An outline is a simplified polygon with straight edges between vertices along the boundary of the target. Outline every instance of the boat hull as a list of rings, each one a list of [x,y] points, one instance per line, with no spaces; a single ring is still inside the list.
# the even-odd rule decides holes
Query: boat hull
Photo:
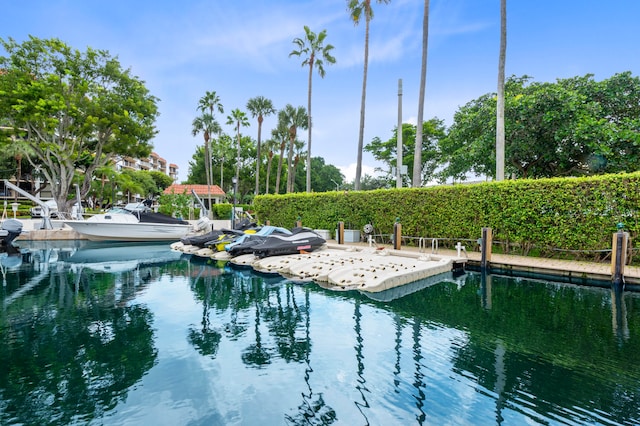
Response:
[[[137,241],[141,242],[148,241],[176,241],[187,235],[192,229],[191,225],[156,223],[132,223],[76,221],[70,220],[64,223],[91,241]]]

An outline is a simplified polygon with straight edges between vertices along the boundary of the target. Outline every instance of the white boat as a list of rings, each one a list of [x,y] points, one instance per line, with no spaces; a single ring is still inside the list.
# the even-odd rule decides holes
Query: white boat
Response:
[[[96,214],[85,220],[65,220],[64,223],[91,241],[176,241],[190,233],[198,230],[199,226],[193,226],[189,222],[158,213],[154,213],[148,210],[128,206],[124,208],[113,208],[103,214]]]
[[[123,242],[89,242],[84,246],[79,248],[66,259],[67,263],[76,265],[96,271],[103,272],[122,272],[134,270],[142,266],[153,265],[178,260],[182,257],[181,253],[170,250],[167,244],[159,243],[137,243],[131,244]]]

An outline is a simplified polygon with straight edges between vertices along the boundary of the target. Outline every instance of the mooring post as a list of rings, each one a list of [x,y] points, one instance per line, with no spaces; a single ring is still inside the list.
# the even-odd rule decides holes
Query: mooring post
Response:
[[[302,228],[302,223],[301,218],[299,215],[296,222],[296,227],[300,228],[301,226]]]
[[[491,259],[492,241],[492,228],[488,227],[482,227],[482,236],[480,241],[481,259],[481,269],[484,270],[489,268]]]
[[[340,221],[341,222],[338,222],[337,232],[336,239],[338,244],[344,244],[344,222]]]
[[[401,248],[401,243],[402,237],[401,228],[402,228],[399,217],[397,217],[393,228],[393,241],[394,249],[396,250],[400,250]]]
[[[623,231],[623,224],[620,222],[617,226],[619,231],[613,234],[612,251],[612,284],[615,286],[624,286],[624,265],[626,264],[627,246],[629,237],[628,233]]]

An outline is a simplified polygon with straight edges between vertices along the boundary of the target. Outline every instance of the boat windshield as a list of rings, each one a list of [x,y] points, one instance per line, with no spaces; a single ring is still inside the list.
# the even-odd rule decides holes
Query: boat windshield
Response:
[[[133,214],[133,212],[121,207],[112,207],[105,212],[105,214]]]

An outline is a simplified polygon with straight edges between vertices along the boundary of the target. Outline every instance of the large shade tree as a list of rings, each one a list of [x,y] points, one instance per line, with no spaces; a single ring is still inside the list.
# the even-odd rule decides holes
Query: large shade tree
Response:
[[[257,96],[257,97],[249,99],[246,106],[248,111],[250,112],[253,118],[257,117],[258,125],[258,131],[256,155],[255,184],[255,188],[254,195],[258,195],[260,186],[260,169],[262,156],[261,153],[261,134],[264,117],[274,114],[276,111],[271,100],[266,98],[263,96]]]
[[[311,111],[312,87],[312,78],[314,66],[322,79],[325,75],[324,63],[334,64],[337,60],[330,54],[334,47],[330,44],[325,44],[326,34],[326,29],[317,34],[312,31],[306,26],[304,26],[305,38],[294,38],[293,43],[297,46],[288,56],[294,56],[303,57],[302,66],[309,66],[308,81],[308,89],[307,122],[308,135],[307,146],[307,158],[306,191],[311,192],[311,153],[312,131],[312,115]]]
[[[34,166],[38,165],[47,181],[51,184],[52,193],[61,211],[69,211],[69,197],[77,170],[83,171],[79,190],[84,198],[90,190],[94,171],[125,155],[137,158],[147,157],[152,150],[151,140],[156,133],[155,122],[158,115],[157,99],[151,95],[142,81],[127,69],[123,69],[119,61],[106,51],[89,48],[84,52],[74,49],[58,39],[40,39],[32,36],[21,44],[13,39],[0,39],[0,44],[5,52],[0,59],[0,114],[13,129],[13,135],[25,141],[29,148],[25,158]]]
[[[372,0],[347,0],[347,8],[351,19],[357,26],[364,17],[365,23],[364,63],[362,91],[361,97],[360,120],[357,153],[357,160],[355,182],[355,189],[359,191],[362,169],[362,162],[364,139],[366,92],[368,68],[370,22],[373,17],[373,10],[371,4]],[[390,0],[375,0],[379,3],[389,4]]]
[[[439,150],[439,144],[446,134],[446,128],[443,120],[432,118],[419,127],[422,129],[421,146],[421,181],[428,182],[434,180],[436,176],[436,170],[441,164],[441,156]],[[392,137],[386,141],[382,141],[379,137],[375,137],[370,143],[365,146],[365,150],[371,153],[377,161],[384,163],[388,167],[384,170],[379,170],[387,173],[385,180],[393,180],[392,168],[397,164],[397,139],[398,133],[395,127]],[[408,123],[402,123],[402,157],[403,165],[407,166],[409,176],[412,176],[414,171],[415,143],[417,139],[418,126]],[[407,175],[402,178],[408,179]]]
[[[640,166],[640,79],[626,72],[599,82],[594,81],[592,75],[560,80],[554,83],[530,83],[531,77],[510,77],[505,84],[505,136],[509,143],[505,148],[505,172],[516,177],[528,178],[589,175],[594,174],[636,171]],[[440,146],[446,165],[442,172],[442,180],[449,178],[461,180],[472,174],[495,177],[495,143],[496,97],[494,93],[488,93],[460,108],[454,116],[454,122]]]

